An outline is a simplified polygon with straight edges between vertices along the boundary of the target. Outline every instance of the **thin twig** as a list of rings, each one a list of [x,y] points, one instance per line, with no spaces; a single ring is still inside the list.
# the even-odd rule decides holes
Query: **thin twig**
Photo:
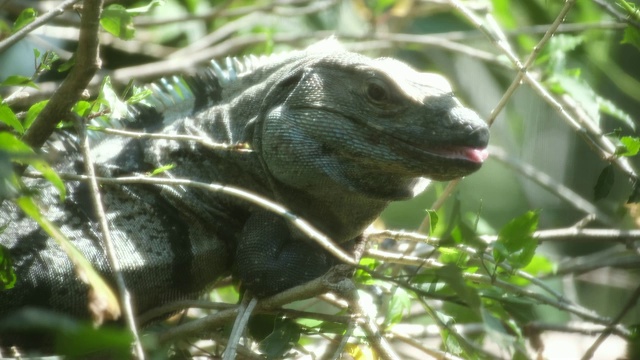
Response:
[[[210,149],[219,150],[232,150],[240,152],[254,152],[244,144],[234,144],[216,143],[207,138],[199,136],[175,134],[151,133],[129,131],[117,129],[101,127],[95,127],[91,130],[103,132],[112,135],[116,135],[140,139],[144,138],[149,139],[161,139],[179,141],[192,141]]]
[[[605,0],[591,0],[595,3],[608,13],[620,21],[632,26],[640,30],[640,24],[637,20],[632,18],[626,14],[622,13],[617,9],[609,2]]]
[[[556,298],[555,300],[540,294],[526,290],[500,280],[480,274],[470,274],[464,273],[463,276],[484,283],[491,283],[506,290],[510,293],[517,293],[522,295],[529,296],[545,304],[553,306],[562,310],[566,310],[584,318],[600,324],[607,324],[608,320],[598,316],[587,309],[571,303],[560,294],[552,290],[535,278],[519,270],[514,273],[528,280],[544,289]],[[404,256],[379,250],[372,251],[370,250],[367,255],[389,262],[394,262],[421,267],[441,267],[444,265],[433,259],[425,259],[420,257]],[[474,250],[465,246],[459,246],[458,248],[473,256],[478,256],[478,253]],[[483,254],[483,258],[488,261],[495,263],[495,260],[487,254]],[[623,327],[619,327],[615,329],[628,337],[628,333]],[[412,239],[426,239],[424,235],[414,234]],[[498,265],[504,267],[506,271],[515,271],[503,263]]]
[[[145,356],[140,341],[134,314],[131,303],[131,295],[128,289],[123,275],[118,257],[112,240],[108,222],[102,201],[99,186],[96,180],[94,167],[90,149],[89,141],[84,123],[82,118],[76,117],[76,127],[80,140],[80,148],[91,192],[91,197],[99,223],[101,233],[107,257],[113,273],[120,296],[121,308],[122,306],[126,322],[133,337],[133,343],[137,359],[144,360]]]
[[[477,16],[468,9],[458,0],[448,0],[461,11],[463,15],[487,36],[508,58],[519,72],[509,88],[505,93],[497,106],[492,111],[487,121],[490,125],[495,119],[522,80],[526,81],[565,121],[571,127],[604,159],[613,163],[633,180],[638,180],[637,174],[627,158],[611,156],[616,152],[616,146],[606,137],[602,133],[593,122],[581,122],[566,111],[562,104],[528,71],[528,66],[532,64],[536,56],[553,34],[576,0],[565,0],[565,4],[553,23],[523,65],[504,40],[506,36],[499,27],[491,29],[499,33],[497,35],[488,29]],[[595,140],[588,135],[594,135]]]
[[[99,183],[118,184],[143,184],[163,186],[184,186],[196,188],[212,192],[221,192],[242,199],[283,217],[290,222],[311,239],[315,241],[326,250],[343,263],[351,265],[356,265],[357,263],[352,256],[345,252],[328,237],[318,230],[307,221],[294,214],[287,208],[277,203],[271,201],[261,196],[243,189],[216,183],[206,183],[184,179],[137,176],[131,176],[129,177],[108,178],[104,177],[94,177]],[[90,177],[82,175],[58,173],[62,179],[68,180],[87,181]]]
[[[501,148],[490,146],[489,149],[492,159],[497,160],[515,170],[527,178],[566,202],[577,210],[589,214],[593,214],[601,221],[609,225],[613,224],[614,220],[607,214],[603,212],[590,202],[569,188],[558,182],[545,173],[526,163],[520,159],[515,159],[511,157]]]
[[[224,352],[222,360],[235,360],[237,349],[243,333],[258,302],[258,299],[250,295],[246,292],[239,309],[239,313],[235,320],[230,336],[229,335],[227,346]]]
[[[582,358],[582,360],[588,360],[592,358],[595,352],[600,345],[605,341],[607,337],[613,333],[613,329],[621,322],[624,317],[637,303],[640,296],[640,284],[632,294],[625,305],[618,314],[598,337],[596,340],[585,353]]]
[[[390,339],[397,339],[421,351],[430,356],[434,359],[441,360],[465,360],[452,354],[451,353],[426,347],[422,342],[392,329],[390,332]]]
[[[596,229],[588,228],[571,227],[567,228],[563,228],[534,231],[533,237],[540,242],[589,242],[600,241],[608,243],[615,242],[625,243],[628,241],[635,241],[640,240],[640,230],[636,229],[629,230],[611,229]],[[366,233],[369,240],[378,242],[388,238],[396,240],[407,240],[415,242],[421,242],[435,247],[440,246],[440,239],[413,232],[387,230]],[[479,235],[479,239],[489,244],[497,240],[497,236],[493,235]]]
[[[344,270],[338,267],[334,267],[326,274],[309,282],[284,291],[280,293],[260,301],[257,306],[254,312],[260,312],[265,310],[269,311],[298,300],[306,299],[314,297],[332,290],[332,287],[335,283],[336,279],[344,279]],[[161,344],[195,335],[202,332],[233,321],[238,315],[238,307],[220,311],[214,314],[206,316],[172,328],[167,330],[158,337],[159,344]]]
[[[0,41],[0,54],[7,50],[10,47],[26,36],[35,29],[45,24],[52,19],[64,13],[69,8],[81,0],[66,0],[55,8],[43,15],[37,18],[32,22],[24,26],[15,33],[4,40]]]
[[[361,328],[367,334],[367,338],[370,344],[376,351],[378,357],[384,360],[393,360],[400,359],[391,346],[388,341],[381,332],[379,327],[376,323],[373,314],[368,314],[363,306],[361,306],[357,292],[354,290],[346,299],[349,304],[350,311],[359,317]]]

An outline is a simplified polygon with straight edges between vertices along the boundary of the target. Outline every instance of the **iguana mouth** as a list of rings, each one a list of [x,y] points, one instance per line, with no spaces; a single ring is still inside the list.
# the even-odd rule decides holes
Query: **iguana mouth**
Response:
[[[484,162],[488,157],[488,152],[486,148],[480,148],[459,146],[457,147],[453,146],[449,146],[449,147],[425,149],[425,151],[433,154],[439,156],[451,159],[459,159],[466,160],[471,162],[480,164]]]

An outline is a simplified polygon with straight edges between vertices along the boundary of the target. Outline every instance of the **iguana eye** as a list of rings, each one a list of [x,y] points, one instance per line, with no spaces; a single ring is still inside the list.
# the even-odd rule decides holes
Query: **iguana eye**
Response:
[[[388,87],[385,82],[378,78],[372,77],[367,80],[366,89],[366,94],[370,100],[376,103],[386,103],[390,98],[390,92]]]

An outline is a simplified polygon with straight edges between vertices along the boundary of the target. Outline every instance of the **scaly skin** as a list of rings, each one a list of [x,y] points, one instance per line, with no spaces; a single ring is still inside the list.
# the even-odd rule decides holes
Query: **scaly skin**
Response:
[[[229,72],[226,79],[217,70],[188,81],[193,93],[192,112],[182,115],[158,94],[147,101],[152,107],[137,109],[137,125],[160,133],[200,135],[216,143],[247,144],[252,152],[213,149],[191,141],[157,140],[110,137],[93,148],[98,176],[120,176],[144,173],[171,163],[177,166],[160,176],[231,185],[251,191],[281,204],[308,221],[337,243],[347,245],[363,231],[391,201],[409,199],[423,190],[426,179],[447,180],[465,176],[481,168],[490,132],[482,120],[454,97],[446,80],[438,75],[417,72],[400,61],[388,58],[374,59],[346,51],[326,41],[307,50],[261,62],[254,70]],[[231,273],[258,297],[268,296],[322,275],[335,260],[302,235],[281,217],[226,195],[188,188],[144,185],[102,185],[102,190],[112,236],[138,314],[172,300],[196,297],[221,276]],[[0,293],[0,318],[26,306],[44,307],[79,317],[88,316],[86,287],[76,277],[67,256],[31,221],[6,200],[0,211],[0,225],[10,223],[0,240],[11,251],[18,277],[16,288]],[[67,181],[68,199],[60,205],[57,195],[45,181],[28,181],[29,186],[42,189],[38,200],[46,213],[107,278],[112,280],[99,236],[87,184]],[[57,170],[63,173],[82,173],[81,160],[70,150],[63,148]],[[163,114],[160,108],[166,107],[172,115]]]

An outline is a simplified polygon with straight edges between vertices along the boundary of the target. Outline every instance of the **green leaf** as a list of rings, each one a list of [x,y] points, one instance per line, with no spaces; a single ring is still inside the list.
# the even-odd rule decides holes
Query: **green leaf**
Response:
[[[12,75],[8,77],[1,83],[0,82],[0,86],[26,86],[31,87],[37,89],[39,88],[29,77],[17,75]]]
[[[24,121],[24,125],[27,129],[31,126],[33,122],[48,102],[48,100],[43,100],[32,105],[27,112],[27,114]]]
[[[448,285],[452,288],[455,293],[473,310],[477,313],[479,313],[481,306],[481,301],[476,289],[468,285],[464,279],[461,270],[455,265],[448,264],[443,267],[436,270],[437,275]]]
[[[53,351],[64,358],[78,359],[86,358],[87,354],[98,353],[109,353],[109,358],[118,359],[126,359],[131,357],[130,348],[132,340],[132,336],[128,330],[123,328],[106,326],[97,328],[85,320],[78,320],[65,315],[48,310],[32,308],[24,308],[13,312],[3,319],[3,329],[9,329],[13,331],[20,332],[37,330],[40,335],[52,340]]]
[[[377,266],[377,262],[375,259],[367,257],[362,257],[360,261],[359,266],[354,275],[354,280],[358,283],[366,285],[372,285],[375,281],[370,272],[363,269],[368,269],[373,270]]]
[[[567,54],[575,49],[584,42],[584,38],[580,36],[576,36],[561,34],[557,34],[551,38],[548,44],[544,49],[543,52],[536,62],[541,63],[549,63],[544,70],[549,74],[554,75],[564,73],[566,70],[566,62]]]
[[[57,227],[45,217],[43,217],[40,210],[30,197],[20,197],[15,202],[22,210],[25,213],[37,222],[44,231],[56,241],[59,246],[63,249],[73,264],[78,277],[91,287],[91,292],[89,308],[94,312],[92,315],[101,319],[108,319],[115,320],[120,316],[121,312],[118,300],[114,293],[104,280],[95,270],[91,264]]]
[[[551,90],[558,94],[569,94],[577,102],[578,102],[589,118],[593,120],[599,127],[600,117],[600,108],[597,95],[596,94],[587,82],[573,75],[561,72],[556,72],[546,82],[549,86]]]
[[[596,95],[595,97],[599,107],[599,112],[610,115],[614,119],[618,120],[626,125],[630,128],[634,130],[636,129],[636,125],[631,116],[624,111],[618,108],[614,103],[609,100],[602,97]]]
[[[41,57],[39,57],[39,52],[36,52],[37,49],[34,49],[34,54],[36,59],[40,59],[40,62],[35,73],[40,74],[51,69],[53,63],[61,58],[54,52],[48,49]],[[63,72],[64,70],[58,69],[59,72]]]
[[[196,12],[199,1],[197,0],[183,0],[182,3],[189,13],[193,14]]]
[[[532,259],[527,266],[523,267],[521,270],[535,277],[542,276],[550,274],[554,272],[556,268],[553,262],[546,257],[539,254],[535,254]],[[525,286],[529,284],[529,280],[527,280],[521,277],[513,277],[510,281],[514,283],[521,286]]]
[[[614,165],[610,164],[603,169],[600,174],[594,187],[594,201],[596,201],[606,197],[610,192],[614,184],[615,179],[615,175],[613,166]]]
[[[459,355],[463,353],[463,349],[464,341],[460,341],[460,335],[455,332],[448,329],[442,329],[441,333],[441,337],[445,343],[443,345],[445,350],[456,355]]]
[[[71,58],[58,66],[57,70],[60,74],[61,73],[65,72],[71,69],[75,64],[76,59],[75,57],[75,53],[74,53]]]
[[[498,238],[494,244],[493,255],[497,262],[507,261],[513,268],[521,268],[527,266],[533,258],[538,242],[534,239],[533,234],[538,226],[539,214],[539,210],[527,212],[521,216],[513,219],[499,231]]]
[[[153,93],[151,89],[145,87],[141,87],[133,86],[132,89],[132,94],[126,101],[127,104],[135,104],[143,100],[149,96]]]
[[[32,8],[27,8],[22,11],[14,23],[12,29],[13,33],[32,22],[37,18],[37,12]]]
[[[267,336],[264,340],[260,342],[259,349],[266,355],[267,359],[280,359],[299,341],[301,329],[299,325],[290,319],[276,319],[275,325],[272,333]]]
[[[90,102],[82,100],[77,102],[72,109],[75,113],[82,117],[84,117],[88,116],[91,112],[92,108],[92,104]]]
[[[322,334],[339,334],[341,335],[345,333],[347,329],[347,324],[328,321],[323,321],[318,327],[318,332]]]
[[[112,119],[116,119],[123,118],[128,114],[129,109],[126,103],[120,100],[117,94],[114,90],[110,81],[110,79],[107,75],[103,80],[100,92],[98,96],[97,102],[106,106],[110,109],[110,114],[107,120]]]
[[[13,263],[8,250],[4,245],[0,244],[0,291],[10,289],[14,287],[16,280],[16,275],[13,268]],[[4,224],[6,225],[0,227],[0,234],[5,230],[8,224]]]
[[[14,166],[12,162],[11,155],[9,152],[0,149],[0,201],[6,199],[10,198],[16,194],[16,176],[14,172]]]
[[[177,165],[173,164],[168,164],[155,169],[151,172],[150,176],[154,176],[160,174],[164,172],[173,169]]]
[[[464,264],[468,259],[468,255],[457,248],[441,247],[438,250],[440,253],[438,260],[445,264]]]
[[[24,134],[24,128],[23,126],[9,106],[5,104],[0,104],[0,122],[4,123],[12,128],[20,134]]]
[[[627,136],[625,136],[619,139],[624,147],[620,151],[616,151],[616,155],[622,156],[629,157],[637,155],[640,150],[640,138]]]
[[[630,44],[634,46],[638,49],[640,50],[640,30],[632,26],[627,26],[624,32],[623,38],[621,41],[622,44]]]
[[[431,209],[427,209],[427,214],[429,218],[429,234],[433,235],[434,233],[439,220],[438,215],[436,211]]]
[[[45,177],[50,182],[55,186],[59,193],[62,201],[66,195],[66,190],[62,181],[59,177],[47,163],[35,154],[35,152],[27,145],[9,133],[0,133],[0,150],[6,151],[13,160],[19,163],[31,165]]]
[[[134,37],[135,31],[133,24],[133,17],[124,6],[117,4],[111,4],[103,10],[100,22],[101,26],[108,32],[117,37],[124,40],[129,40]]]
[[[152,0],[149,4],[140,7],[128,9],[126,11],[133,16],[135,16],[142,15],[147,13],[157,6],[164,4],[164,0]]]
[[[410,308],[411,304],[411,299],[408,293],[404,289],[400,288],[396,288],[389,302],[388,309],[386,315],[386,319],[385,323],[387,326],[399,323],[402,319],[404,314],[408,312]]]

